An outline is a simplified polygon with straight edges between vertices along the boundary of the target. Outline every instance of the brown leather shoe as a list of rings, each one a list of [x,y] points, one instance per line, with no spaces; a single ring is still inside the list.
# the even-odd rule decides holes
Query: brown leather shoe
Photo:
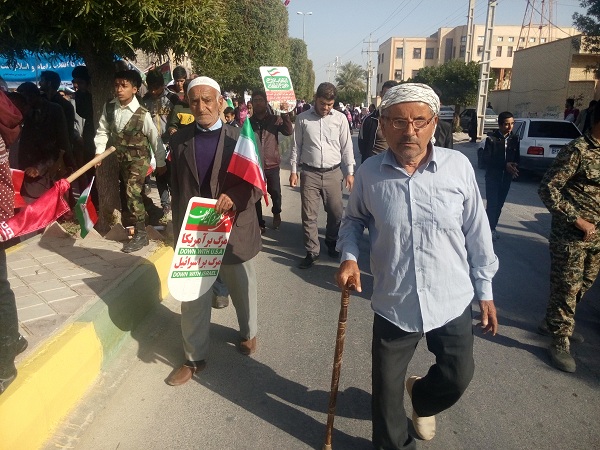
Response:
[[[166,380],[166,383],[171,386],[177,386],[185,384],[188,381],[197,373],[203,370],[206,366],[206,361],[201,361],[195,363],[187,362],[178,369],[172,372]]]
[[[255,352],[257,344],[256,343],[256,336],[248,340],[244,340],[240,342],[240,346],[239,347],[240,352],[245,355],[248,356]]]

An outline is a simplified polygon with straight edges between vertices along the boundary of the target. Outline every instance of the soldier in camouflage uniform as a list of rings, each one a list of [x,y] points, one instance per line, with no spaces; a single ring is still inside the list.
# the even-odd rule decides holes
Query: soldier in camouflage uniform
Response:
[[[554,163],[546,173],[539,188],[539,196],[552,214],[551,232],[549,242],[551,261],[550,286],[550,298],[547,309],[545,321],[552,340],[550,351],[552,362],[555,367],[566,372],[574,372],[576,367],[575,361],[570,353],[570,345],[575,323],[574,318],[576,305],[594,282],[600,269],[600,238],[597,233],[597,227],[600,223],[600,102],[594,110],[591,129],[583,136],[573,141],[561,149]]]
[[[96,154],[103,153],[108,146],[115,146],[120,174],[126,186],[127,205],[130,212],[134,214],[136,222],[134,237],[123,247],[122,251],[128,253],[136,251],[149,244],[145,226],[145,211],[142,195],[144,180],[150,164],[152,150],[156,160],[156,174],[161,176],[165,171],[165,149],[160,137],[147,109],[141,106],[135,95],[141,82],[141,76],[134,70],[127,70],[115,73],[115,99],[106,103],[100,120],[100,124],[95,137]]]

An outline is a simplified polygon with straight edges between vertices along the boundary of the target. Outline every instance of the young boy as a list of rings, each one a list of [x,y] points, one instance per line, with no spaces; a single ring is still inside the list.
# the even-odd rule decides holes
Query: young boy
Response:
[[[229,107],[225,108],[223,113],[225,118],[226,124],[236,127],[238,127],[238,125],[235,121],[235,112],[233,108],[232,107]]]
[[[133,70],[126,70],[115,73],[114,80],[115,98],[105,104],[95,138],[96,154],[102,154],[109,146],[115,146],[120,174],[126,186],[127,207],[131,213],[135,215],[136,224],[134,237],[124,245],[122,251],[126,253],[130,253],[141,249],[149,243],[145,227],[145,209],[142,197],[145,176],[148,171],[152,152],[156,160],[156,175],[165,174],[165,149],[157,130],[147,109],[141,106],[136,96],[141,80],[140,74]]]
[[[171,92],[165,87],[163,75],[159,69],[155,69],[148,72],[146,77],[146,81],[148,88],[148,92],[143,98],[143,106],[148,110],[164,144],[167,145],[169,140],[168,121],[170,115],[174,108],[179,102],[177,94]],[[162,175],[156,174],[156,178],[157,188],[159,192],[161,206],[165,215],[170,212],[170,164],[167,158],[166,167],[166,172]]]

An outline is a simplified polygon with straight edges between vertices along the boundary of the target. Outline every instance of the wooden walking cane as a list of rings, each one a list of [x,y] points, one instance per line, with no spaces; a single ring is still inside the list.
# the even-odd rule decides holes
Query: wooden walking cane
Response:
[[[332,450],[331,444],[337,397],[341,367],[343,350],[345,338],[347,317],[347,312],[350,296],[349,292],[356,289],[356,279],[352,276],[347,279],[346,284],[342,290],[341,305],[339,316],[334,357],[330,395],[329,402],[325,441],[323,446],[323,450]]]

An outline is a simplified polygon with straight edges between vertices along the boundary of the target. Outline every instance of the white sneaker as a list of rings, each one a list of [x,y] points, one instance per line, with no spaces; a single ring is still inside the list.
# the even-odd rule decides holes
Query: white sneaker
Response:
[[[413,408],[412,420],[415,431],[420,438],[427,441],[432,439],[435,435],[436,429],[436,425],[435,416],[431,416],[423,417],[417,415]],[[422,377],[412,376],[406,380],[406,389],[410,397],[412,403],[412,391],[414,383]]]

